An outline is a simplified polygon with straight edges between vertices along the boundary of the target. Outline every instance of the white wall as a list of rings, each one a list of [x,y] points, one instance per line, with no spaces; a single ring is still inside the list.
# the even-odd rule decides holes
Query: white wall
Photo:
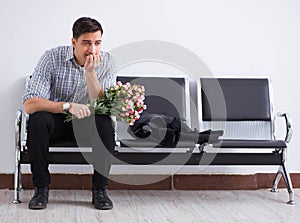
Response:
[[[300,0],[189,0],[185,1],[173,0],[157,0],[107,1],[101,0],[79,1],[48,0],[38,1],[30,0],[22,1],[12,0],[1,2],[0,12],[1,76],[0,88],[1,112],[0,121],[1,125],[0,130],[1,140],[0,173],[12,173],[14,169],[14,120],[16,110],[22,106],[20,99],[22,93],[24,77],[31,73],[41,54],[44,50],[61,44],[69,44],[71,37],[71,27],[76,18],[83,16],[90,16],[98,19],[103,24],[104,30],[103,49],[108,51],[131,42],[145,40],[157,40],[166,41],[177,44],[197,54],[207,65],[215,76],[234,76],[269,77],[273,80],[276,111],[289,111],[293,117],[294,134],[288,157],[290,172],[300,172],[299,159],[300,155],[299,144],[300,133],[299,129],[300,121],[298,99],[300,94],[299,81],[300,68],[299,64],[300,54]],[[215,168],[211,167],[209,172],[248,172],[247,167],[227,167]],[[113,168],[114,172],[131,171],[130,168]],[[266,170],[256,166],[252,171],[257,172]],[[62,168],[58,170],[68,172],[74,168]],[[87,168],[79,168],[74,171],[90,170]],[[195,168],[187,168],[186,171],[195,171]]]

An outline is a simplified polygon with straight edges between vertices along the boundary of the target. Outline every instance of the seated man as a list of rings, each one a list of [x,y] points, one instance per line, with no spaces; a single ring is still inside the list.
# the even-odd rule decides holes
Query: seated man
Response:
[[[57,140],[66,139],[83,140],[89,143],[93,150],[93,155],[91,160],[87,159],[94,167],[94,171],[92,179],[92,201],[96,209],[111,209],[113,204],[106,194],[107,179],[111,165],[109,155],[113,152],[115,145],[113,122],[109,116],[101,115],[91,115],[91,112],[86,105],[92,98],[103,97],[105,89],[116,83],[116,74],[112,56],[106,52],[100,51],[103,31],[100,23],[94,19],[83,17],[74,22],[73,29],[72,45],[68,46],[60,46],[46,51],[40,59],[33,73],[26,90],[22,98],[25,112],[30,115],[28,127],[28,137],[27,144],[30,157],[32,178],[35,189],[34,195],[29,203],[29,209],[43,209],[47,207],[50,180],[49,165],[47,157],[49,149],[50,142]],[[77,117],[71,122],[65,122],[67,111]]]

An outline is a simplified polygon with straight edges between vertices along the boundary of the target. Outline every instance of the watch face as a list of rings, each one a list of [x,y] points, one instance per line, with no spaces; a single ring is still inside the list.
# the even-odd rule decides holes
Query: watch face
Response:
[[[64,103],[63,105],[63,109],[66,113],[70,107],[70,103]]]

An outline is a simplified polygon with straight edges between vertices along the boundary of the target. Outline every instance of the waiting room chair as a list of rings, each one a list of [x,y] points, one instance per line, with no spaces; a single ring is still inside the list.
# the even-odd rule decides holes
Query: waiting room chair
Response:
[[[146,97],[145,102],[147,106],[147,111],[159,114],[166,112],[175,117],[177,117],[188,124],[190,123],[188,98],[188,91],[189,84],[185,78],[141,77],[131,77],[121,76],[117,78],[118,81],[136,83],[144,85],[146,89]],[[117,141],[116,149],[112,161],[114,165],[125,165],[130,164],[143,165],[156,163],[157,164],[183,164],[191,157],[185,152],[175,155],[175,159],[170,159],[166,158],[173,152],[158,152],[152,151],[149,153],[139,150],[124,151],[124,146],[129,149],[135,146],[153,148],[159,146],[150,142],[144,141],[141,143],[129,137],[127,133],[128,125],[122,122],[118,122],[116,135]],[[26,133],[29,116],[21,109],[16,112],[15,131],[15,151],[16,155],[15,162],[14,187],[14,198],[13,203],[20,203],[19,193],[22,186],[22,177],[21,164],[30,164],[29,159],[28,150],[26,145],[27,141],[27,135]],[[84,150],[80,149],[75,141],[65,141],[50,143],[49,160],[49,164],[78,164],[89,165],[86,159],[91,153],[90,147]],[[200,145],[192,141],[180,142],[180,147],[187,148],[188,151]],[[63,148],[74,148],[71,151],[67,151]],[[28,84],[30,77],[28,77],[25,84]]]
[[[274,103],[272,97],[272,93],[271,80],[264,78],[201,78],[199,84],[199,100],[201,105],[199,108],[199,118],[202,130],[209,129],[222,129],[224,132],[221,141],[213,144],[213,148],[217,149],[219,154],[223,154],[226,159],[220,160],[219,164],[228,165],[278,165],[279,168],[273,184],[272,192],[276,192],[280,178],[283,177],[286,184],[289,195],[289,199],[288,204],[295,204],[294,195],[291,178],[287,169],[287,157],[288,145],[292,136],[292,131],[290,115],[287,113],[278,113],[276,117],[281,117],[285,118],[285,124],[286,132],[285,139],[281,140],[275,137],[275,123]],[[247,149],[253,149],[253,152],[242,152]]]

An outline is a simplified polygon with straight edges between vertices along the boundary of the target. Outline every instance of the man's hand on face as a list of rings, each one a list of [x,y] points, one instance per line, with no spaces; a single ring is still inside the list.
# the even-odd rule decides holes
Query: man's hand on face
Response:
[[[102,59],[100,55],[97,55],[91,54],[86,57],[85,65],[84,63],[85,70],[87,73],[94,72],[97,66],[98,67],[102,61]]]
[[[91,111],[90,110],[86,105],[75,103],[71,103],[71,108],[70,106],[69,112],[74,115],[79,119],[86,118],[84,117],[89,117],[91,115]]]

